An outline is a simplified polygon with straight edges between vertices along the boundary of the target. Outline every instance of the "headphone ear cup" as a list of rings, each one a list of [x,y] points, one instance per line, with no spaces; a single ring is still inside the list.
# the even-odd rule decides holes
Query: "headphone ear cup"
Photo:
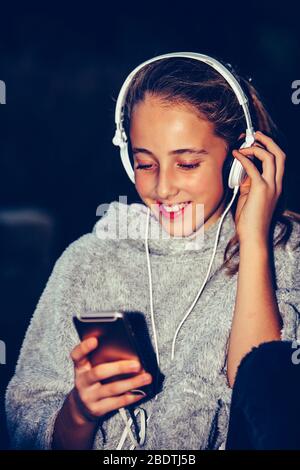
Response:
[[[222,172],[223,186],[225,192],[228,188],[229,188],[228,183],[229,176],[231,168],[235,159],[234,158],[229,152],[223,164]]]
[[[245,133],[241,135],[240,136],[235,143],[230,146],[227,156],[223,165],[222,173],[223,175],[223,184],[224,190],[230,190],[234,189],[229,185],[229,176],[234,163],[236,167],[237,165],[241,167],[241,168],[240,172],[242,170],[242,166],[239,161],[234,158],[231,152],[235,149],[239,149],[243,143],[244,142],[244,138],[246,134]],[[237,177],[237,168],[235,167],[235,175],[232,181],[232,176],[231,178],[231,182],[238,183],[238,181],[236,181]]]

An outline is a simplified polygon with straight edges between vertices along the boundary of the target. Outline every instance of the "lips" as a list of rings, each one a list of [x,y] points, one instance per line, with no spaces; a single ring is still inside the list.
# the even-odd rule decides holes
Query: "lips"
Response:
[[[164,208],[163,204],[159,203],[159,210],[162,215],[168,219],[170,219],[172,220],[177,218],[181,216],[185,210],[185,209],[189,207],[191,203],[191,201],[189,201],[189,203],[184,206],[184,207],[177,211],[168,211]]]

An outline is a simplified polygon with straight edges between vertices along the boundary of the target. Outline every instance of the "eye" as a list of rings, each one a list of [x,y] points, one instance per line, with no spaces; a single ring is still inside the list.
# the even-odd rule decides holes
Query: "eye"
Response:
[[[135,168],[138,169],[146,169],[144,170],[150,169],[148,168],[152,166],[151,164],[145,165],[140,164]]]
[[[185,170],[195,169],[196,168],[200,166],[200,163],[197,163],[193,164],[179,164],[179,167]],[[152,165],[150,164],[144,165],[140,164],[135,168],[138,169],[147,170],[151,168]]]
[[[191,169],[192,169],[196,168],[200,166],[200,163],[196,163],[194,164],[179,164],[180,167],[188,170]]]

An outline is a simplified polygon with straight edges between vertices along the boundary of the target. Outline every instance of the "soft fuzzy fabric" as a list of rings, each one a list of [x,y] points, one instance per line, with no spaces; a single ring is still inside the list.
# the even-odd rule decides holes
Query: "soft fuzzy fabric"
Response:
[[[14,376],[9,384],[6,395],[6,409],[10,436],[13,448],[34,449],[50,449],[55,419],[67,395],[74,386],[74,373],[70,353],[79,340],[71,319],[74,314],[85,311],[114,310],[139,311],[144,313],[153,345],[153,333],[150,313],[148,276],[144,240],[147,208],[142,204],[128,205],[115,201],[109,204],[108,212],[97,222],[92,233],[85,234],[67,247],[56,263],[38,303],[23,343]],[[180,329],[175,346],[175,359],[171,362],[171,346],[176,329],[195,297],[206,275],[214,244],[218,223],[205,230],[203,247],[189,250],[190,239],[149,239],[155,321],[160,359],[160,368],[165,377],[163,388],[156,400],[152,398],[141,405],[151,417],[147,426],[144,449],[218,449],[226,440],[232,389],[228,386],[226,374],[226,348],[231,326],[237,287],[237,275],[230,277],[218,269],[222,263],[224,250],[234,231],[234,222],[229,211],[222,225],[218,247],[207,283],[196,305]],[[294,223],[294,230],[286,248],[276,246],[274,256],[277,287],[276,292],[279,308],[284,321],[282,339],[296,340],[300,337],[299,249],[293,252],[290,245],[299,240],[299,225]],[[124,428],[124,423],[119,413],[115,412],[102,422],[94,441],[94,449],[116,449]],[[113,218],[119,215],[121,229],[131,226],[129,238],[111,237],[116,230]],[[151,221],[154,231],[158,229],[159,223],[151,215]],[[131,442],[128,435],[123,449],[130,449]],[[275,236],[280,228],[276,225]]]

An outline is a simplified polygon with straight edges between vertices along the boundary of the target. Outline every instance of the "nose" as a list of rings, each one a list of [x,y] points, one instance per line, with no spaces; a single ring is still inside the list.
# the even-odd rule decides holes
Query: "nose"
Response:
[[[160,168],[159,173],[157,178],[157,182],[156,189],[157,199],[164,200],[164,201],[170,198],[172,198],[178,193],[178,189],[175,182],[174,177],[171,173],[172,173],[170,169],[164,169]]]

